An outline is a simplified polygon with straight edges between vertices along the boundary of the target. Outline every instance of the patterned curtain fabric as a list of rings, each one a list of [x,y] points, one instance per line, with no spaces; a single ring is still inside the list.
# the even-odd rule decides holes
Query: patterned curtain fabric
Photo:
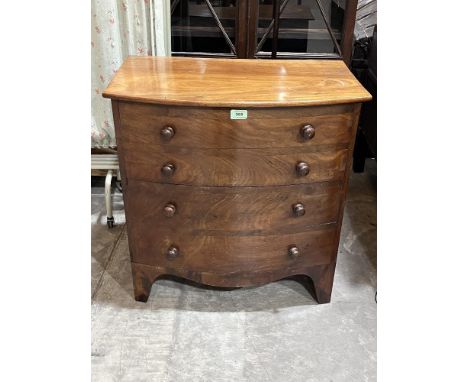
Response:
[[[91,144],[94,148],[116,147],[113,119],[110,100],[102,98],[102,92],[107,86],[115,73],[128,55],[152,55],[151,21],[150,0],[92,0],[92,39],[91,43],[92,55],[92,97]]]

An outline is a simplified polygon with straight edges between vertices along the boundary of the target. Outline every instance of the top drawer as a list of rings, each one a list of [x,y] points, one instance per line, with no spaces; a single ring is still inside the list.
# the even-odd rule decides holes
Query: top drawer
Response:
[[[122,127],[122,137],[126,142],[142,145],[188,148],[265,148],[302,147],[322,145],[329,146],[348,144],[351,137],[354,117],[354,105],[342,105],[311,107],[273,108],[248,109],[247,120],[230,120],[230,108],[204,108],[165,106],[120,102],[119,107],[120,119]],[[170,129],[166,129],[166,137],[161,132],[166,127],[172,128],[173,135]],[[304,130],[303,126],[311,126]]]

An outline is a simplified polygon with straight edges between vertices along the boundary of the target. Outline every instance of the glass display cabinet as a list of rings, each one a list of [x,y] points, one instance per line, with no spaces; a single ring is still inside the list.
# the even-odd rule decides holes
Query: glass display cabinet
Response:
[[[171,0],[171,39],[173,56],[214,56],[239,58],[320,58],[341,59],[349,64],[351,53],[354,25],[356,14],[357,0]]]

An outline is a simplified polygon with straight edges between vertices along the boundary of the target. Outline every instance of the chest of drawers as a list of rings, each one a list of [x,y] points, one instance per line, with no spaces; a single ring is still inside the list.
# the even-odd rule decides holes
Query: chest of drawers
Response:
[[[371,98],[341,61],[309,60],[247,60],[182,58],[130,57],[124,63],[104,93],[112,102],[123,188],[135,297],[138,301],[147,301],[154,280],[163,275],[171,275],[214,286],[235,287],[258,285],[294,275],[305,275],[312,281],[318,303],[330,302],[352,151],[361,103]]]

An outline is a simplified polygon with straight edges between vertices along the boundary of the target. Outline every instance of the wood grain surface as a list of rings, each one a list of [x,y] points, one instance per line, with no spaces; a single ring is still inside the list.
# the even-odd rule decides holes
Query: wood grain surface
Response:
[[[125,62],[104,95],[112,99],[126,214],[136,300],[146,301],[154,281],[163,274],[173,275],[212,285],[225,287],[256,285],[294,275],[305,275],[313,281],[318,302],[330,301],[353,145],[359,116],[360,102],[371,98],[341,61],[261,60],[239,60],[176,58],[132,57]],[[231,108],[247,110],[248,116],[246,120],[230,120]],[[296,167],[299,162],[306,162],[310,170],[307,175],[299,176]],[[304,125],[314,126],[310,140],[300,134]],[[298,203],[305,214],[294,214],[293,205]],[[161,170],[167,163],[175,166],[174,173],[168,165],[164,174]]]
[[[230,120],[230,109],[220,108],[202,108],[169,106],[163,106],[122,102],[120,108],[120,116],[123,127],[122,134],[126,142],[137,145],[197,148],[263,148],[304,147],[335,144],[348,143],[351,137],[353,119],[354,121],[353,105],[325,106],[310,108],[301,107],[272,109],[268,108],[249,109],[247,120]],[[316,131],[312,139],[304,139],[300,132],[304,125],[312,125]],[[161,129],[167,126],[173,127],[175,134],[170,140],[161,136]]]
[[[207,271],[193,271],[193,270],[159,266],[152,266],[139,263],[131,262],[132,270],[135,300],[143,302],[147,301],[151,291],[152,284],[158,279],[165,276],[181,278],[190,280],[194,282],[219,287],[242,287],[257,286],[285,278],[294,278],[303,284],[317,300],[318,304],[329,303],[332,291],[335,262],[305,267],[301,266],[297,267],[293,264],[278,270],[265,272],[253,269],[246,271],[242,271],[232,270],[226,273]]]
[[[225,235],[192,235],[176,230],[172,232],[160,229],[155,225],[137,225],[133,224],[128,226],[129,232],[133,239],[132,261],[143,264],[195,271],[205,271],[225,273],[237,271],[249,271],[266,272],[278,270],[289,267],[305,267],[320,264],[327,264],[334,258],[336,223],[304,232],[280,235],[251,236]],[[167,252],[170,246],[176,246],[181,253],[174,259],[168,259]],[[288,247],[295,244],[300,252],[299,256],[292,258],[288,255]]]
[[[269,187],[198,187],[130,181],[127,187],[126,219],[129,225],[135,226],[138,231],[144,227],[158,227],[158,232],[169,236],[177,232],[193,235],[224,235],[241,236],[282,234],[308,231],[318,225],[329,224],[337,221],[342,193],[342,182],[319,183],[296,186]],[[305,214],[299,217],[294,214],[292,206],[299,202],[305,207]],[[175,206],[175,214],[167,217],[163,209],[169,204]]]
[[[255,107],[304,106],[351,103],[361,102],[370,100],[371,96],[356,79],[342,61],[336,60],[265,60],[171,57],[143,57],[129,56],[102,95],[108,98],[169,105],[183,105],[221,107]]]
[[[343,148],[325,151],[313,151],[309,148],[279,149],[185,149],[165,147],[159,150],[149,146],[132,145],[127,143],[122,146],[126,152],[126,172],[129,180],[141,180],[164,183],[204,186],[260,186],[301,184],[322,181],[337,180],[343,178],[347,157],[347,150]],[[310,166],[310,173],[305,176],[298,176],[296,172],[296,164],[300,161],[306,161]],[[175,173],[171,176],[165,176],[160,170],[166,163],[173,163],[176,168]]]

